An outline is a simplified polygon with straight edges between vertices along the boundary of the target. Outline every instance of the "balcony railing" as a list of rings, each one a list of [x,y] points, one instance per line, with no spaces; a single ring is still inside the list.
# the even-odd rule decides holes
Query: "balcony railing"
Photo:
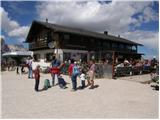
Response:
[[[35,43],[30,43],[29,46],[29,50],[32,50],[44,48],[48,47],[48,45],[47,41],[39,41]]]

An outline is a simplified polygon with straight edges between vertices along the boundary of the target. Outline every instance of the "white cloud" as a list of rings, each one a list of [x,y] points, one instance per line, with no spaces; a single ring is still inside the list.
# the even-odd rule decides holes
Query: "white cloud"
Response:
[[[8,35],[11,36],[17,37],[24,36],[25,37],[29,30],[29,27],[27,26],[23,26],[21,27],[20,27],[9,32]]]
[[[4,35],[0,35],[0,39],[1,38],[5,40],[5,36]]]
[[[157,52],[159,48],[159,32],[146,31],[136,30],[137,31],[130,32],[126,32],[121,34],[122,37],[127,38],[134,41],[142,44],[150,49],[155,49]]]
[[[38,15],[39,15],[39,17],[43,22],[47,17],[50,23],[51,22],[58,24],[78,27],[91,30],[94,31],[102,32],[106,30],[111,34],[115,34],[115,35],[119,34],[124,37],[134,41],[142,44],[149,49],[154,49],[152,50],[158,51],[158,32],[144,31],[136,30],[133,28],[139,26],[143,23],[146,23],[150,21],[158,21],[158,13],[154,12],[152,8],[153,3],[152,1],[148,1],[126,2],[128,1],[123,2],[113,1],[107,4],[102,4],[96,1],[82,2],[59,2],[55,1],[57,2],[42,2],[36,6]],[[138,17],[133,17],[136,13]],[[132,32],[127,32],[132,30],[130,29],[135,30]],[[131,23],[134,26],[130,27]]]
[[[0,7],[1,21],[1,25],[2,25],[1,27],[3,31],[7,33],[10,37],[21,37],[25,38],[28,32],[29,28],[28,26],[20,26],[18,22],[14,20],[10,20],[12,19],[10,17],[9,19],[8,12],[5,11],[4,8]]]
[[[19,24],[15,21],[14,21],[9,18],[8,17],[8,13],[1,7],[0,7],[1,21],[2,19],[1,23],[2,21],[1,25],[3,26],[1,26],[4,31],[5,29],[5,32],[7,32],[14,29],[19,27]]]
[[[129,25],[132,23],[136,26],[140,25],[142,22],[152,20],[156,20],[156,19],[158,15],[156,14],[152,14],[154,13],[152,9],[150,8],[151,2],[121,2],[113,1],[107,4],[102,4],[96,1],[82,2],[59,2],[55,1],[57,2],[42,2],[35,7],[37,7],[37,11],[40,19],[44,21],[47,17],[50,23],[51,22],[52,22],[64,25],[73,26],[79,27],[95,31],[103,32],[101,31],[108,30],[109,32],[113,32],[115,33],[119,31],[125,31],[129,30]],[[132,16],[137,13],[141,13],[138,17],[137,19],[132,17]]]

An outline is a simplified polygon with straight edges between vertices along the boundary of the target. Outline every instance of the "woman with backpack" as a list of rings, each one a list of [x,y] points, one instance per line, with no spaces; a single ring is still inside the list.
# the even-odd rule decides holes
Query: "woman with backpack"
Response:
[[[75,64],[74,65],[74,61],[72,58],[71,63],[68,69],[69,76],[71,77],[72,85],[72,91],[76,91],[77,89],[77,77],[79,74],[80,73],[79,70],[78,66]]]

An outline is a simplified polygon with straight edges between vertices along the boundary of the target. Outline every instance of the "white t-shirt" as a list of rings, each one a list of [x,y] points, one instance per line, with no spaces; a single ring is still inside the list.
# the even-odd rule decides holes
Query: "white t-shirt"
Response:
[[[36,62],[32,62],[32,69],[35,70],[37,66]]]
[[[80,76],[81,81],[82,80],[85,80],[85,74],[82,73]]]

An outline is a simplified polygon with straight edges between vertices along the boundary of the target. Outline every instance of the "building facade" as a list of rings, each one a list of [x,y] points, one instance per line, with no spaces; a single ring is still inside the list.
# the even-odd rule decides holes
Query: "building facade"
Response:
[[[85,30],[73,28],[71,28],[50,23],[47,22],[33,21],[29,32],[25,42],[30,44],[29,45],[29,50],[34,52],[34,56],[37,61],[42,61],[49,62],[52,60],[52,56],[53,52],[57,52],[61,61],[64,61],[72,58],[76,60],[90,61],[88,60],[93,59],[97,61],[100,59],[108,59],[108,60],[112,59],[113,52],[117,57],[126,58],[131,58],[140,59],[142,54],[138,54],[138,46],[142,46],[141,44],[122,38],[119,35],[118,37],[111,35],[110,36],[106,30],[104,33],[105,34],[93,32]],[[52,48],[50,46],[51,44]]]

